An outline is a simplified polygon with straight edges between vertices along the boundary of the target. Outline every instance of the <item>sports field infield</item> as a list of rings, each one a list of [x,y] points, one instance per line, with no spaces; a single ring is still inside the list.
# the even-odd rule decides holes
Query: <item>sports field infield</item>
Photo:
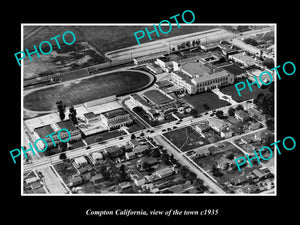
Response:
[[[128,71],[119,71],[106,74],[85,79],[79,80],[41,89],[28,94],[24,96],[24,108],[27,109],[37,111],[48,111],[56,109],[56,101],[60,100],[67,106],[81,104],[85,102],[113,95],[121,96],[138,91],[147,87],[152,84],[154,80],[153,76],[144,72],[127,70]]]

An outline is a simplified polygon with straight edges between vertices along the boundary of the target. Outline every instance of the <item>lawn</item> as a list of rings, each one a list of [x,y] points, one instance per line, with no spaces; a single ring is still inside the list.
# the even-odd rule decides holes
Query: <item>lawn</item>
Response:
[[[224,87],[220,88],[220,91],[225,94],[233,96],[232,97],[234,101],[240,102],[255,98],[256,98],[257,94],[261,93],[265,93],[268,92],[268,88],[262,89],[264,88],[257,88],[259,87],[255,84],[251,86],[252,90],[252,93],[250,90],[246,82],[246,79],[242,78],[244,79],[240,79],[235,83],[241,82],[245,82],[246,86],[246,88],[240,91],[241,96],[239,96],[234,84]],[[249,83],[252,83],[252,81],[249,81]],[[242,86],[241,84],[239,87]]]
[[[217,109],[225,106],[229,104],[227,101],[220,100],[217,95],[212,92],[204,92],[206,93],[201,93],[194,95],[191,96],[187,95],[184,98],[184,100],[188,102],[190,104],[195,108],[196,108],[199,113],[205,112],[209,110]],[[209,107],[207,110],[203,105],[205,104],[209,106]]]
[[[37,111],[52,110],[56,110],[56,101],[60,100],[67,106],[81,104],[85,102],[113,95],[119,96],[131,93],[145,88],[153,82],[153,78],[143,73],[136,71],[120,71],[94,77],[86,79],[58,85],[38,90],[29,94],[24,97],[24,108]]]
[[[86,42],[75,42],[74,44],[70,45],[61,44],[61,49],[58,49],[54,44],[53,49],[50,54],[46,55],[41,54],[39,59],[36,54],[32,56],[32,60],[31,62],[27,56],[24,60],[24,79],[27,79],[36,77],[45,76],[50,74],[67,72],[75,70],[108,61],[104,56],[97,52]],[[42,49],[46,52],[50,50]]]
[[[118,137],[126,134],[126,132],[122,130],[121,131],[119,130],[115,130],[113,131],[108,131],[91,135],[85,138],[85,142],[89,145],[97,142],[97,137],[100,137],[102,142],[103,141],[104,141],[109,139]]]
[[[200,134],[194,130],[194,129],[189,126],[187,127],[186,127],[171,131],[164,134],[163,135],[172,143],[179,149],[184,152],[204,145],[209,144],[209,142],[200,136]]]

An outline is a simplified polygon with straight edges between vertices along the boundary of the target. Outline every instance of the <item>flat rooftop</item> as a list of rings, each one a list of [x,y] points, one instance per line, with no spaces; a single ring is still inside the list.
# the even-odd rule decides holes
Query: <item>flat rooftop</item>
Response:
[[[256,61],[250,56],[243,54],[245,53],[239,52],[241,53],[234,54],[230,56],[241,61],[245,63],[249,66],[257,64],[256,63]]]
[[[55,132],[51,126],[50,125],[46,125],[46,126],[39,127],[34,129],[34,131],[38,134],[40,138],[46,138],[44,137],[50,134]]]
[[[117,108],[119,109],[116,109],[109,111],[103,113],[103,115],[107,118],[113,118],[119,116],[128,114],[128,112],[122,108]]]
[[[150,90],[143,93],[143,95],[148,99],[155,104],[159,104],[158,105],[167,103],[173,100],[159,91],[157,90]]]
[[[71,120],[66,120],[64,121],[58,122],[57,125],[62,129],[64,128],[70,130],[68,131],[73,131],[78,129],[76,128]]]
[[[201,76],[205,74],[211,73],[213,71],[210,68],[204,65],[203,64],[196,61],[189,61],[191,62],[187,62],[180,65],[181,70],[182,70],[193,76]]]

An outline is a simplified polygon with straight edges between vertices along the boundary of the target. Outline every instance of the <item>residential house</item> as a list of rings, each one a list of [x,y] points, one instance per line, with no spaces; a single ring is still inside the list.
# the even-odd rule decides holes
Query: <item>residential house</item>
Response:
[[[135,139],[131,139],[129,142],[129,143],[132,147],[133,148],[140,145],[140,142],[139,141]]]
[[[113,157],[117,157],[121,154],[123,153],[122,149],[117,146],[111,146],[104,149],[105,154],[106,154]]]
[[[226,127],[222,129],[220,133],[221,137],[226,138],[232,137],[233,133],[233,131],[228,127]]]
[[[216,131],[220,133],[222,130],[223,129],[227,127],[227,124],[223,121],[217,118],[210,118],[209,123],[210,127]]]
[[[216,167],[222,170],[227,170],[233,163],[233,161],[229,159],[225,158],[227,157],[222,157],[222,158],[216,161],[215,163]]]
[[[200,133],[208,131],[210,128],[209,124],[207,121],[206,123],[204,122],[202,123],[198,123],[195,127],[196,131],[198,131]]]
[[[98,152],[94,152],[91,154],[91,158],[94,164],[96,161],[99,161],[104,158],[103,157],[102,153]]]
[[[82,184],[83,180],[81,176],[79,175],[81,174],[75,174],[74,176],[73,174],[69,180],[69,185],[72,186],[77,186],[81,184]]]
[[[145,166],[146,163],[147,165],[147,166],[151,167],[158,164],[159,161],[157,161],[159,160],[153,157],[145,157],[143,158],[138,160],[136,163],[137,168],[142,171],[143,170],[145,170],[144,166]]]
[[[248,180],[248,178],[244,175],[237,177],[231,179],[230,182],[231,183],[234,185],[240,185],[246,183]]]
[[[247,185],[247,186],[240,188],[237,192],[241,194],[250,194],[259,192],[259,187],[256,185]]]
[[[79,156],[81,157],[78,157],[74,159],[74,163],[76,168],[84,167],[84,166],[88,165],[88,162],[84,156]]]
[[[200,157],[198,158],[202,157],[205,157],[211,154],[211,151],[207,148],[202,148],[202,149],[197,151],[196,153],[196,157]]]
[[[255,123],[251,123],[249,126],[249,130],[255,130],[260,128],[261,124],[258,122],[253,122]]]
[[[145,145],[142,146],[140,145],[138,146],[134,148],[133,148],[132,152],[126,152],[125,154],[125,158],[128,160],[135,158],[142,155],[144,151],[145,151],[150,147]]]
[[[268,169],[266,170],[258,169],[256,169],[252,171],[252,174],[257,178],[260,180],[268,178],[271,173]]]
[[[271,179],[265,179],[265,180],[258,182],[257,185],[259,187],[260,191],[270,190],[270,189],[274,188],[275,184],[274,186],[274,181]]]
[[[154,172],[153,174],[161,179],[162,178],[169,176],[175,173],[175,171],[174,166],[168,166],[170,167],[165,167]]]
[[[243,110],[239,110],[235,111],[235,117],[241,121],[244,122],[248,121],[250,119],[250,115],[246,112]]]
[[[145,178],[138,170],[134,168],[134,170],[133,168],[129,175],[131,179],[134,183],[135,185],[140,186],[144,185],[146,180],[145,179]]]
[[[93,176],[92,176],[90,180],[91,181],[93,185],[98,186],[102,184],[104,181],[105,183],[105,179],[103,175],[101,174],[97,174]]]
[[[254,108],[249,108],[248,111],[249,114],[254,118],[260,121],[264,122],[266,120],[266,116],[264,115],[260,112]]]

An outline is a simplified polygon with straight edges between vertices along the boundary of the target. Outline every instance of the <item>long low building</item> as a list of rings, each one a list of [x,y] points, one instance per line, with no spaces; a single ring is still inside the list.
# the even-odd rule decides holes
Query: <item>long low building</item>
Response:
[[[36,139],[42,138],[46,140],[47,144],[47,146],[49,149],[54,147],[58,147],[57,146],[60,141],[58,137],[57,132],[62,129],[68,129],[71,135],[69,142],[77,141],[81,139],[81,135],[80,130],[76,127],[74,125],[71,120],[65,120],[63,121],[35,128],[34,131],[34,135]],[[37,143],[37,147],[41,150],[45,149],[45,145],[43,141],[38,141]],[[67,139],[69,135],[68,134],[67,132],[61,132],[59,136],[63,139]],[[46,138],[44,138],[48,135],[52,134],[53,133],[57,133],[53,135],[52,136],[52,140],[51,137],[50,136]],[[53,138],[54,142],[54,144],[52,141]],[[54,145],[55,142],[55,146]]]

